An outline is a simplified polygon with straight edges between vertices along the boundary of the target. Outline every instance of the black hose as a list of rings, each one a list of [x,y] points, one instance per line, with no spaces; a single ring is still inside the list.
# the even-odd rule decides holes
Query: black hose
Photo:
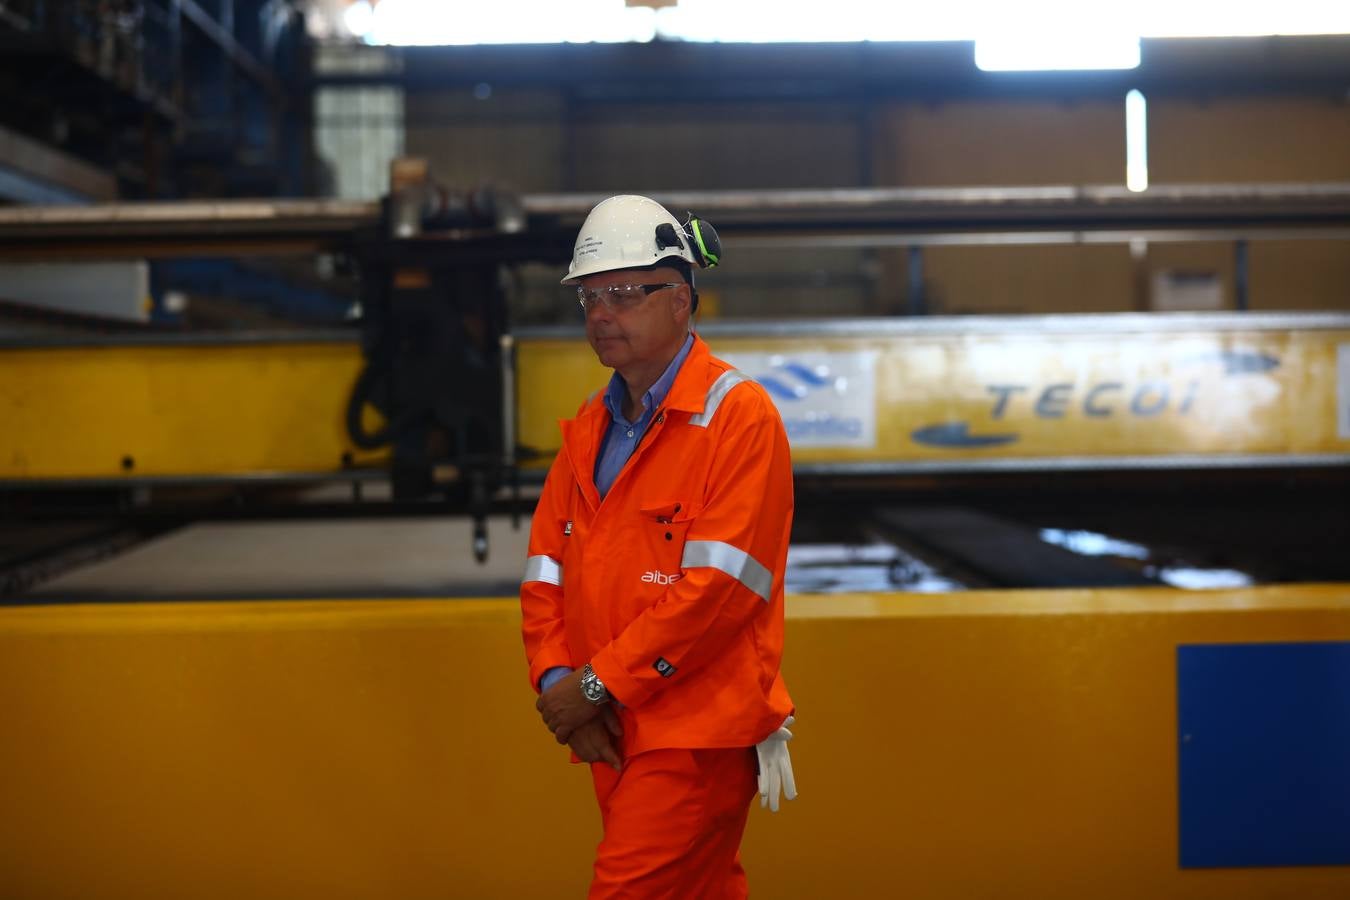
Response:
[[[373,387],[382,373],[369,361],[362,370],[353,386],[346,409],[346,425],[349,437],[356,446],[365,450],[374,450],[379,449],[391,443],[395,436],[405,430],[417,417],[415,412],[405,414],[396,419],[387,422],[373,433],[366,433],[362,421],[362,409],[370,397]]]

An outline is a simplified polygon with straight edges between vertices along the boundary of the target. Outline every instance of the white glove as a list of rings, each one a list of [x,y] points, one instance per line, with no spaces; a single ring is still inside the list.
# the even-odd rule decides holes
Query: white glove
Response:
[[[787,727],[794,723],[794,717],[789,716],[779,728],[756,746],[759,773],[758,786],[762,808],[766,806],[773,812],[778,812],[780,788],[787,800],[794,800],[798,796],[787,743],[794,737]]]

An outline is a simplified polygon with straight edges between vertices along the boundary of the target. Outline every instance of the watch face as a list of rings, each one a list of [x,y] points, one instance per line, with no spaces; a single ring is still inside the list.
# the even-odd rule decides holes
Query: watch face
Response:
[[[581,689],[586,699],[593,703],[597,703],[603,700],[605,696],[605,689],[594,674],[591,673],[584,676],[581,682]]]

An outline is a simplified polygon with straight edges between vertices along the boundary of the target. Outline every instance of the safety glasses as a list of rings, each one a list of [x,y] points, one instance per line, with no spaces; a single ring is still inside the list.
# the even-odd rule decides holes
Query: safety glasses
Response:
[[[611,285],[597,289],[592,289],[578,285],[576,289],[579,303],[584,312],[588,312],[601,302],[609,311],[625,311],[636,307],[648,296],[657,291],[680,286],[676,283],[630,284]]]

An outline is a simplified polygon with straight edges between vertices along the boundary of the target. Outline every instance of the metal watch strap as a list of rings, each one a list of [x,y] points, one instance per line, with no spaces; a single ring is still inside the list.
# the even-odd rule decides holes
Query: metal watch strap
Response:
[[[601,705],[609,701],[609,695],[603,683],[594,672],[591,666],[588,662],[583,667],[580,688],[586,700],[595,705]]]

